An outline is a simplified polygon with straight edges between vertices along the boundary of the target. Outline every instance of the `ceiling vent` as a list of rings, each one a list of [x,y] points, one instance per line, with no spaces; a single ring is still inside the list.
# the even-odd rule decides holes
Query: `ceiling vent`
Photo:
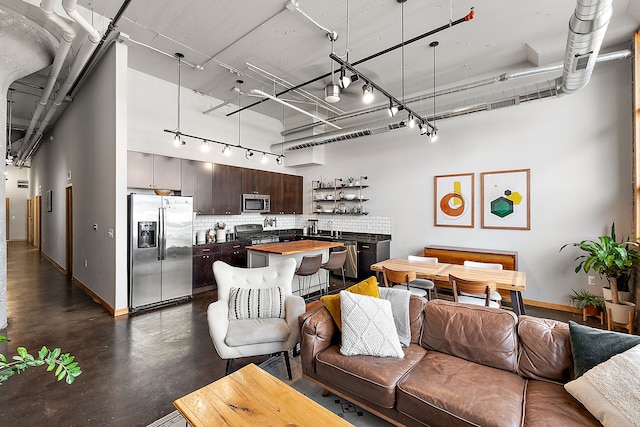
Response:
[[[508,99],[494,102],[488,104],[487,109],[488,110],[494,110],[502,108],[514,106],[519,104],[519,98],[512,98]]]

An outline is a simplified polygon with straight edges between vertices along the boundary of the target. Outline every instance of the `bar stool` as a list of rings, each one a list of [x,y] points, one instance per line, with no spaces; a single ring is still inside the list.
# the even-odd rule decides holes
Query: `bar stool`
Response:
[[[347,254],[347,249],[330,252],[327,262],[321,264],[321,269],[327,270],[326,293],[328,295],[329,284],[330,272],[340,270],[342,274],[343,288],[346,288],[346,284],[344,272],[344,265],[346,260]]]
[[[437,289],[433,280],[418,278],[411,282],[411,286],[417,288],[423,289],[427,291],[427,296],[428,300],[432,300],[431,293],[433,289],[436,300],[438,297]],[[408,257],[408,261],[413,262],[426,262],[431,263],[438,264],[438,257],[426,257],[410,255]]]
[[[416,271],[404,271],[392,270],[387,268],[383,266],[383,278],[385,287],[389,287],[390,284],[397,283],[391,287],[396,288],[403,288],[410,291],[414,295],[424,297],[427,295],[427,291],[423,289],[417,288],[412,288],[410,284],[416,279]]]
[[[303,256],[300,264],[295,273],[298,278],[299,289],[303,289],[301,295],[308,295],[308,292],[304,293],[305,278],[308,278],[308,283],[307,290],[309,290],[311,281],[311,276],[318,273],[318,283],[320,283],[319,270],[321,266],[322,262],[322,254],[318,254],[316,255],[309,255]],[[304,287],[300,288],[300,279],[303,278],[302,283]]]

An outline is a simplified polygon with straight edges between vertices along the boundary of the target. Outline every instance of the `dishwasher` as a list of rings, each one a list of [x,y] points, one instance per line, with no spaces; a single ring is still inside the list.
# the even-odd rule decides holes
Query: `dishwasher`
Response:
[[[358,278],[358,263],[357,242],[353,241],[341,241],[340,239],[339,243],[343,243],[344,246],[347,250],[347,257],[344,266],[344,273],[346,278]],[[341,250],[343,247],[337,247],[332,250]],[[341,273],[336,274],[341,276]]]

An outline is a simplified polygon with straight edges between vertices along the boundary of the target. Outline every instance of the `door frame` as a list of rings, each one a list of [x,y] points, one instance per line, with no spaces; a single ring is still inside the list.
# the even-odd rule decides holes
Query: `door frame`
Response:
[[[65,237],[66,245],[65,243],[66,263],[65,267],[67,276],[72,276],[73,272],[73,201],[72,186],[70,185],[65,188],[65,222],[66,226]]]

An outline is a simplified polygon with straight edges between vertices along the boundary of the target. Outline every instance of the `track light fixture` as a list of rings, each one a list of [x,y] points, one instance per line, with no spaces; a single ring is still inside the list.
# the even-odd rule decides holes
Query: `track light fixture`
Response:
[[[254,154],[252,150],[247,149],[245,153],[245,155],[246,159],[250,159]]]
[[[414,116],[411,114],[409,114],[408,119],[408,127],[410,128],[414,128],[416,124],[416,120]]]
[[[368,104],[372,102],[374,98],[373,90],[373,86],[369,83],[366,83],[366,84],[362,86],[363,96],[363,103]]]
[[[202,144],[206,143],[210,147],[211,144],[218,144],[223,145],[222,153],[226,155],[231,155],[231,146],[242,150],[246,150],[245,155],[248,160],[256,153],[260,153],[264,156],[273,156],[282,159],[286,157],[284,154],[276,154],[269,152],[252,148],[248,148],[238,144],[228,144],[230,143],[210,139],[198,136],[182,133],[175,130],[171,130],[165,129],[164,132],[174,134],[174,138],[179,139],[181,145],[186,145],[184,137],[200,140]]]
[[[420,135],[423,135],[427,134],[428,136],[428,127],[422,123],[419,123],[418,126],[420,130]]]
[[[430,139],[430,140],[432,143],[437,142],[438,138],[437,131],[435,129],[431,132]]]
[[[394,105],[392,100],[390,98],[389,103],[388,113],[390,117],[394,117],[398,112],[399,111],[398,106]]]
[[[201,150],[204,152],[208,152],[210,149],[209,142],[205,140],[202,140],[201,146]]]
[[[176,131],[174,137],[174,144],[177,148],[178,147],[186,145],[186,143],[181,137],[182,134],[178,131]]]
[[[283,161],[282,157],[280,156],[279,155],[276,159],[276,163],[279,165],[282,165]]]
[[[340,87],[343,89],[347,89],[348,87],[352,82],[352,78],[346,75],[346,71],[344,67],[341,67],[339,82]]]
[[[222,152],[223,155],[228,156],[231,154],[231,150],[229,145],[227,144],[226,144],[223,149]]]
[[[266,153],[263,153],[262,156],[261,161],[263,164],[268,162],[268,158]]]

